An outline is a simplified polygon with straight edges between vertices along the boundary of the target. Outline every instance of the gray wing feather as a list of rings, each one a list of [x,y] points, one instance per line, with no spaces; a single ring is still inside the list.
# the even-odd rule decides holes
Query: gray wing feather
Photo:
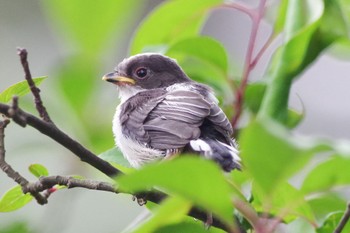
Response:
[[[148,115],[157,105],[160,102],[165,98],[165,90],[156,90],[152,92],[143,92],[139,93],[131,98],[126,102],[122,106],[120,116],[120,120],[122,127],[123,134],[127,135],[140,142],[148,145],[150,141],[150,137],[143,127],[144,122],[148,116]]]
[[[225,135],[232,132],[232,128],[225,115],[216,103],[206,99],[200,93],[183,90],[175,90],[167,93],[163,90],[154,90],[140,93],[130,99],[127,104],[125,103],[122,109],[121,122],[123,128],[123,132],[137,140],[150,146],[157,149],[173,149],[182,148],[192,140],[200,137],[201,132],[200,128],[204,120],[207,119],[212,122],[214,126],[217,130]]]
[[[200,134],[199,128],[203,121],[210,113],[210,103],[203,98],[200,94],[188,91],[173,91],[166,95],[166,97],[149,113],[148,117],[144,123],[144,128],[151,137],[151,146],[155,148],[164,149],[171,149],[184,147],[190,140],[199,138]]]
[[[224,135],[231,135],[233,132],[232,126],[225,114],[220,107],[216,104],[212,104],[210,111],[210,115],[206,118],[209,120],[213,123],[216,129]]]

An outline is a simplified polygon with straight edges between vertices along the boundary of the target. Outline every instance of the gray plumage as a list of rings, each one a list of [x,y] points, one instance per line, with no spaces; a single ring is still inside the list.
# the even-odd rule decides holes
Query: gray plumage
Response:
[[[238,153],[235,143],[230,137],[232,133],[232,127],[224,113],[220,108],[210,88],[202,84],[197,83],[188,78],[174,60],[159,54],[142,54],[127,59],[120,63],[114,73],[106,75],[104,79],[117,84],[120,94],[121,102],[117,109],[113,124],[113,129],[116,139],[116,143],[126,157],[133,166],[138,167],[146,163],[180,152],[196,152],[219,163],[226,172],[236,168],[240,168]]]

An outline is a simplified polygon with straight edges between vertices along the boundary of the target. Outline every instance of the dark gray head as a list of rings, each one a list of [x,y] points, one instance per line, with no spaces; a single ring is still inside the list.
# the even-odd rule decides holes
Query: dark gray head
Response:
[[[179,66],[175,60],[163,55],[154,53],[145,53],[130,57],[126,59],[119,63],[114,72],[108,74],[103,77],[104,80],[114,83],[118,85],[131,85],[145,89],[151,89],[156,88],[167,87],[176,83],[188,82],[190,80],[184,72]]]

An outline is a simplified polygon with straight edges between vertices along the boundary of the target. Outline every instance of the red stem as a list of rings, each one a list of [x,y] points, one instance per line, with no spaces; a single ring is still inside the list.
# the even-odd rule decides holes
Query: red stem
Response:
[[[254,10],[251,9],[246,6],[243,5],[238,3],[228,3],[230,4],[225,4],[219,5],[223,7],[231,8],[235,9],[246,14],[251,18],[253,18],[255,13]]]
[[[256,64],[257,64],[260,59],[266,50],[271,44],[275,38],[275,34],[272,32],[267,40],[263,46],[259,51],[251,63],[251,69],[254,69]]]
[[[236,101],[234,105],[236,112],[235,116],[232,118],[231,123],[234,129],[235,128],[242,113],[243,107],[243,101],[245,89],[247,85],[250,73],[253,69],[261,55],[265,50],[268,46],[271,40],[268,40],[262,49],[258,54],[254,60],[253,58],[253,54],[255,46],[257,35],[258,30],[265,10],[266,0],[261,0],[258,7],[254,10],[244,11],[245,13],[249,12],[249,16],[250,16],[252,20],[252,24],[250,36],[246,55],[245,60],[241,83],[236,93]]]

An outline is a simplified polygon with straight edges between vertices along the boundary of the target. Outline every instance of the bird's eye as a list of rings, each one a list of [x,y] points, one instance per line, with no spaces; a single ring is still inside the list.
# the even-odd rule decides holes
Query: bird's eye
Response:
[[[136,69],[135,73],[138,78],[142,78],[147,77],[145,76],[149,73],[148,72],[147,68],[143,67],[139,67],[141,68]]]

